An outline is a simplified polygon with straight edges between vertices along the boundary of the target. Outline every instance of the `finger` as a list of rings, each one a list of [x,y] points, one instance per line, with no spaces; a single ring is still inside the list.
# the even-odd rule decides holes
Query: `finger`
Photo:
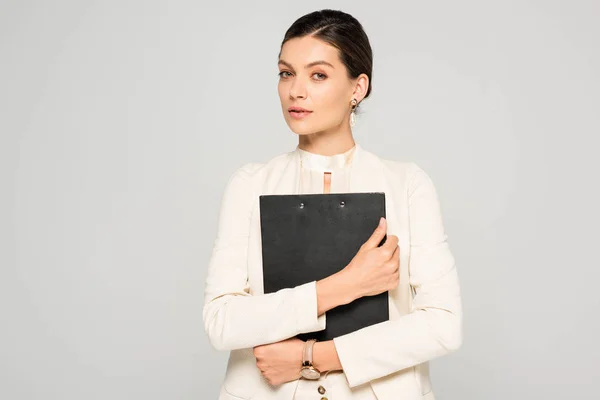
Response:
[[[388,234],[386,242],[379,248],[384,252],[388,252],[390,256],[390,258],[398,245],[399,240],[397,236],[395,235],[389,235]]]
[[[398,271],[400,266],[399,259],[399,253],[400,249],[399,246],[397,246],[392,256],[391,260],[393,260],[394,266],[394,272]]]
[[[387,241],[384,245],[383,245],[377,249],[373,250],[377,252],[379,256],[381,262],[388,264],[394,263],[394,257],[397,257],[396,250],[400,247],[396,244],[393,248],[394,243],[397,243],[398,238],[393,235],[388,235],[389,245]]]
[[[391,254],[393,255],[387,259],[383,264],[386,268],[390,274],[392,274],[398,271],[400,265],[398,255],[399,251],[399,247],[397,247],[395,251]]]
[[[386,219],[382,217],[379,224],[369,238],[363,245],[362,248],[366,250],[376,248],[385,236],[387,229],[387,223]]]

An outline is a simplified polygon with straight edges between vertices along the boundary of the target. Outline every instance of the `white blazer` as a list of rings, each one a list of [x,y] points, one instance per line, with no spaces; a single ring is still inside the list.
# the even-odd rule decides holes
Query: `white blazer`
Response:
[[[350,388],[365,384],[371,385],[379,400],[435,400],[429,376],[428,360],[457,350],[462,344],[462,308],[458,276],[443,226],[440,205],[435,188],[429,176],[415,163],[385,160],[364,149],[357,142],[350,175],[350,192],[385,192],[388,233],[398,236],[400,252],[400,281],[397,288],[389,292],[390,320],[335,338],[334,342]],[[253,353],[253,347],[281,341],[301,333],[323,330],[326,325],[326,313],[317,317],[316,281],[264,295],[262,273],[261,236],[258,196],[262,194],[298,194],[299,153],[295,150],[275,157],[265,163],[248,163],[238,169],[230,177],[222,198],[217,234],[209,265],[206,283],[203,313],[204,328],[214,349],[230,351],[225,377],[220,389],[219,400],[250,400],[291,399],[295,381],[272,387],[262,376]]]

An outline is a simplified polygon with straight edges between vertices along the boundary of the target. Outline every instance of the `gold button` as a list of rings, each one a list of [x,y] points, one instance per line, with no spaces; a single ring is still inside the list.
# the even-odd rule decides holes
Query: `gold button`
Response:
[[[327,397],[321,397],[321,400],[328,400]]]
[[[318,388],[318,392],[321,394],[324,394],[326,391],[324,387],[323,386],[319,386]],[[325,399],[327,398],[323,398],[321,399]]]

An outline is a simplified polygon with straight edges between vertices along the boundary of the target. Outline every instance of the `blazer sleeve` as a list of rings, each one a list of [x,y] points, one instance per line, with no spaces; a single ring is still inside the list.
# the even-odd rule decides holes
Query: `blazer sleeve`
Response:
[[[409,179],[408,196],[410,233],[409,282],[414,296],[411,312],[399,318],[370,326],[336,338],[334,342],[339,358],[350,387],[354,387],[370,381],[449,353],[458,349],[462,343],[462,309],[459,282],[454,258],[449,247],[443,225],[440,205],[434,184],[428,175],[420,167],[411,162],[412,172]],[[408,266],[400,265],[400,269]]]
[[[232,174],[226,186],[222,199],[219,215],[217,234],[209,263],[204,295],[203,318],[204,327],[212,346],[218,350],[233,350],[277,342],[303,333],[324,330],[326,325],[326,314],[317,315],[317,303],[316,280],[291,288],[283,289],[273,293],[254,295],[250,294],[247,269],[247,255],[252,209],[257,199],[253,182],[262,164],[250,163],[241,167]]]

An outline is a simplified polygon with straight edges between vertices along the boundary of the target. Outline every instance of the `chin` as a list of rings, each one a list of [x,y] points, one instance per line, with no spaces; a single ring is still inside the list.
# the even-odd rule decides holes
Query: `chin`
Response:
[[[298,135],[302,136],[303,135],[309,135],[315,132],[313,131],[315,130],[304,130],[292,129],[292,131]]]
[[[299,135],[306,135],[313,134],[322,130],[323,129],[313,124],[303,123],[303,121],[297,121],[293,120],[288,122],[288,127],[295,133]]]
[[[287,122],[290,129],[290,130],[299,135],[305,135],[310,134],[314,132],[314,129],[309,125],[303,125],[295,121]]]

